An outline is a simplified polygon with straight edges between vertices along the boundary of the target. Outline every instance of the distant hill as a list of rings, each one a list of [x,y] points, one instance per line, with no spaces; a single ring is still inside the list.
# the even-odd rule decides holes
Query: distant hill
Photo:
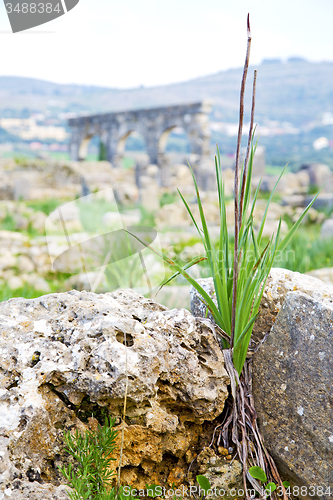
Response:
[[[213,120],[236,122],[238,118],[239,92],[242,70],[238,68],[176,84],[148,88],[144,87],[123,90],[101,87],[77,85],[62,85],[35,79],[4,76],[0,77],[0,116],[10,116],[25,113],[49,110],[54,117],[60,112],[74,112],[79,114],[98,113],[198,101],[206,98],[214,100]],[[294,58],[285,63],[278,60],[266,61],[258,67],[257,104],[256,116],[258,121],[264,119],[290,122],[297,127],[305,127],[309,124],[319,121],[324,112],[333,112],[333,62],[312,63],[301,59]],[[249,70],[248,98],[249,100],[253,68]]]

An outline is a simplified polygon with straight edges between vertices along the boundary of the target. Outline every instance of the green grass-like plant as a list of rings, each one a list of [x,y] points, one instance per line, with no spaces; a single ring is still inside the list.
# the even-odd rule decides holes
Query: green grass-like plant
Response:
[[[183,267],[147,244],[154,252],[163,257],[164,261],[174,267],[176,271],[164,284],[170,281],[180,274],[197,290],[221,331],[224,347],[233,349],[233,363],[239,375],[244,365],[253,328],[258,312],[265,284],[275,259],[277,252],[282,252],[290,242],[297,229],[315,200],[310,203],[284,238],[280,237],[281,219],[276,235],[272,235],[267,244],[262,245],[262,236],[270,204],[283,170],[268,200],[259,230],[255,233],[253,219],[253,215],[260,187],[260,183],[251,201],[251,186],[254,156],[256,147],[253,143],[253,136],[249,148],[248,160],[244,163],[241,173],[241,182],[237,181],[237,172],[234,177],[238,185],[237,203],[235,203],[235,230],[234,237],[229,236],[226,213],[227,200],[225,192],[218,149],[215,160],[217,187],[219,203],[220,225],[219,241],[217,247],[213,244],[208,225],[205,218],[204,209],[195,175],[190,167],[196,191],[197,204],[200,216],[200,224],[196,221],[192,212],[184,197],[179,193],[205,248],[205,255],[197,257]],[[207,260],[213,279],[215,292],[214,297],[209,296],[203,288],[186,270],[203,260]]]
[[[255,233],[253,221],[253,215],[260,186],[259,185],[251,201],[251,186],[254,156],[256,147],[252,140],[248,164],[244,164],[241,173],[241,179],[239,187],[239,196],[235,208],[236,215],[234,240],[231,244],[227,225],[226,212],[226,199],[218,149],[216,157],[216,173],[220,218],[220,233],[218,246],[214,247],[206,220],[196,179],[191,169],[196,190],[197,200],[200,216],[200,226],[194,218],[193,214],[184,197],[180,195],[204,245],[206,257],[213,277],[216,301],[206,293],[198,283],[187,275],[181,269],[177,269],[177,273],[183,274],[197,290],[217,324],[224,333],[224,348],[233,347],[233,363],[239,374],[241,373],[246,357],[252,331],[258,312],[266,280],[273,265],[277,252],[282,252],[288,244],[314,201],[311,202],[284,238],[280,238],[281,219],[276,235],[272,235],[267,245],[262,245],[262,236],[270,203],[282,174],[280,176],[268,200],[262,221],[259,230]]]

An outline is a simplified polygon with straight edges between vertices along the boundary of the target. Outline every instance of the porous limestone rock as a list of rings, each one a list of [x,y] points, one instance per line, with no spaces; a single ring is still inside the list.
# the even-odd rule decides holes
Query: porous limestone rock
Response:
[[[277,463],[281,476],[293,485],[307,487],[307,498],[318,497],[328,500],[330,496],[327,489],[333,489],[333,425],[332,418],[333,400],[332,396],[333,376],[333,287],[329,287],[331,291],[328,297],[319,287],[315,299],[306,293],[288,292],[269,335],[253,358],[253,393],[259,426],[266,446]],[[324,490],[316,490],[320,485]]]
[[[222,412],[227,394],[228,376],[223,363],[223,355],[213,334],[186,310],[170,310],[131,291],[123,291],[98,295],[86,292],[71,291],[66,293],[48,295],[34,299],[16,298],[0,304],[0,454],[2,458],[0,474],[0,494],[14,498],[61,499],[64,490],[59,488],[64,481],[56,467],[71,460],[64,451],[63,431],[96,427],[97,420],[104,424],[104,415],[120,417],[123,412],[125,386],[128,379],[128,391],[124,443],[122,480],[143,488],[146,483],[165,484],[173,471],[185,464],[185,455],[190,448],[200,452],[201,440],[207,429]]]
[[[206,477],[210,483],[212,492],[208,495],[208,499],[216,500],[222,498],[226,500],[230,500],[239,497],[245,496],[243,483],[242,466],[239,460],[228,461],[224,456],[216,455],[214,451],[209,447],[205,447],[196,459],[199,465],[198,472]]]

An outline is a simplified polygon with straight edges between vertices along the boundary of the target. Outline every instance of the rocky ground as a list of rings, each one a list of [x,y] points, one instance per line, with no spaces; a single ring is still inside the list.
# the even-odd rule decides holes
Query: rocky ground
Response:
[[[186,165],[174,165],[169,180],[169,188],[160,188],[158,184],[158,168],[152,165],[139,172],[132,169],[115,169],[107,162],[80,162],[54,163],[38,161],[17,164],[12,160],[1,160],[0,209],[0,283],[9,290],[33,294],[67,290],[72,288],[105,291],[130,287],[144,293],[147,284],[141,275],[134,278],[133,268],[136,264],[134,258],[125,265],[115,264],[109,273],[100,273],[100,266],[89,263],[83,269],[77,262],[82,260],[82,255],[77,253],[73,260],[73,251],[68,253],[69,245],[76,246],[92,238],[121,227],[137,228],[142,226],[154,228],[157,232],[160,248],[167,255],[184,263],[203,253],[204,249],[184,205],[175,189],[179,186],[196,218],[199,216],[190,171]],[[277,190],[276,200],[271,203],[264,234],[268,238],[277,228],[279,218],[283,217],[281,230],[284,234],[302,212],[309,196],[309,190],[329,177],[326,166],[320,165],[315,168],[310,167],[296,174],[286,173]],[[304,228],[304,233],[312,234],[313,239],[328,239],[333,237],[333,220],[330,216],[332,195],[329,191],[331,181],[328,181],[320,198],[319,206],[310,210]],[[176,288],[166,288],[157,295],[158,300],[171,307],[177,304],[189,308],[188,289],[178,285],[187,285],[179,279]],[[202,194],[205,213],[213,238],[219,235],[218,201],[213,191]],[[321,262],[312,263],[312,256],[309,256],[309,272],[327,282],[332,282],[332,271],[329,259],[323,255]],[[272,177],[264,177],[262,184],[262,194],[257,204],[254,216],[255,225],[259,226],[264,213],[267,197],[265,193],[274,186],[276,179]],[[148,259],[149,268],[153,269],[151,280],[156,290],[155,282],[163,281],[164,276],[170,276],[173,272],[159,260],[150,255]],[[227,168],[224,172],[227,196],[232,196],[233,175],[231,170]],[[229,227],[232,232],[234,214],[233,203],[231,198],[227,208],[227,218]],[[191,269],[196,277],[206,277],[204,265]],[[289,265],[279,261],[276,265]],[[260,181],[255,178],[254,186]],[[297,270],[296,264],[290,269]],[[61,205],[61,216],[58,209]]]

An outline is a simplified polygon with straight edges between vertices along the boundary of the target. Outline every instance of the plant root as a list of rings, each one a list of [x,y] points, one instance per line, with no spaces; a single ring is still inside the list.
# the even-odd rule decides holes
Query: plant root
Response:
[[[224,447],[228,448],[233,443],[236,447],[238,456],[243,466],[243,481],[246,498],[250,500],[251,498],[248,491],[247,480],[260,495],[260,499],[267,499],[265,488],[259,484],[257,480],[252,477],[249,472],[249,468],[256,465],[262,468],[265,472],[269,482],[275,482],[283,493],[283,500],[288,500],[287,494],[274,461],[264,445],[257,422],[257,414],[254,407],[254,402],[252,392],[252,356],[261,345],[261,343],[254,348],[250,350],[240,377],[232,362],[232,349],[227,349],[223,350],[225,362],[225,366],[230,378],[232,401],[232,405],[229,406],[224,422],[221,424],[221,428],[217,440],[217,447],[222,442]],[[274,491],[271,495],[272,499],[277,500],[279,498]]]

